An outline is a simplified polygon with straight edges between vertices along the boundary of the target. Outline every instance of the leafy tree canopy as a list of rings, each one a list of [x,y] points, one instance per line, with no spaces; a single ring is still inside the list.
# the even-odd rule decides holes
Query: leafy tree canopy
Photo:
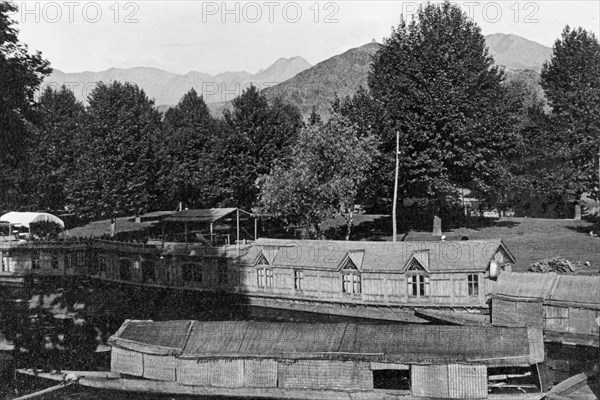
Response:
[[[541,75],[541,84],[545,91],[552,110],[548,120],[548,133],[550,137],[550,146],[542,147],[554,161],[554,168],[549,169],[549,175],[559,178],[556,182],[571,200],[578,200],[582,193],[588,191],[598,195],[599,191],[598,174],[598,156],[600,149],[600,44],[594,34],[580,28],[571,29],[567,26],[555,43],[551,60],[544,64]]]
[[[192,89],[180,100],[179,104],[166,112],[163,123],[163,133],[164,141],[160,151],[162,161],[159,176],[159,184],[162,195],[162,202],[167,209],[172,209],[180,201],[190,208],[200,208],[212,206],[211,201],[215,198],[214,165],[214,159],[213,148],[215,140],[217,124],[210,114],[209,110],[202,96],[198,96],[196,90]]]
[[[261,178],[260,185],[262,190],[261,205],[262,212],[282,218],[288,227],[303,225],[309,226],[312,235],[319,238],[322,234],[321,225],[324,220],[338,213],[346,217],[348,225],[348,238],[352,224],[354,206],[362,183],[366,178],[366,172],[375,153],[375,145],[371,136],[360,137],[355,126],[345,118],[335,115],[327,124],[310,125],[302,130],[293,148],[289,166],[277,165],[272,173]]]
[[[375,55],[368,80],[373,99],[384,108],[382,138],[391,152],[387,157],[394,157],[396,130],[401,134],[401,187],[405,195],[422,197],[441,197],[460,188],[469,188],[488,193],[505,186],[511,176],[504,164],[505,157],[513,150],[516,139],[514,119],[521,106],[519,102],[510,101],[502,85],[504,74],[494,64],[479,28],[458,6],[447,1],[440,4],[428,4],[419,8],[416,18],[409,22],[403,19]]]
[[[256,183],[259,176],[269,173],[276,163],[284,160],[290,155],[290,149],[303,125],[301,113],[297,107],[276,99],[270,105],[264,95],[260,93],[256,87],[251,86],[233,101],[233,110],[224,112],[226,126],[216,151],[219,155],[218,162],[220,170],[221,182],[228,192],[221,201],[221,205],[234,206],[249,209],[256,205],[259,193]]]
[[[29,123],[32,119],[31,110],[35,92],[45,76],[51,72],[48,61],[44,60],[39,52],[33,54],[29,53],[28,46],[18,41],[18,32],[10,15],[17,11],[17,6],[10,2],[0,1],[0,144],[0,165],[2,165],[0,172],[0,208],[11,208],[20,204],[25,200],[18,197],[22,187],[27,186],[26,177],[22,175],[27,173],[28,167],[23,165],[27,162],[26,154],[30,129]]]
[[[156,186],[158,160],[156,156],[160,131],[160,115],[154,108],[154,103],[135,84],[115,82],[110,84],[101,83],[91,92],[80,142],[81,155],[76,162],[75,172],[71,175],[68,184],[70,201],[76,213],[82,216],[96,219],[132,215],[145,212],[155,207],[157,197]]]

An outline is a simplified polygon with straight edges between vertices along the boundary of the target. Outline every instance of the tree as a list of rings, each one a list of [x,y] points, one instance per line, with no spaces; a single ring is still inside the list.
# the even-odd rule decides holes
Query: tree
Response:
[[[600,185],[598,179],[598,156],[600,149],[600,44],[594,34],[581,29],[571,29],[567,26],[555,43],[551,60],[544,64],[541,75],[541,82],[552,110],[548,120],[549,146],[544,148],[553,162],[553,167],[543,179],[547,179],[550,174],[559,179],[558,184],[563,187],[564,193],[571,201],[578,201],[582,193],[588,191],[598,197]]]
[[[520,103],[511,101],[502,85],[504,74],[495,64],[489,53],[479,27],[464,14],[459,7],[447,1],[441,4],[428,4],[419,8],[417,15],[409,24],[404,18],[375,55],[368,79],[372,97],[383,109],[381,139],[388,148],[388,157],[394,157],[396,131],[400,131],[400,164],[402,193],[407,196],[438,198],[440,202],[445,200],[447,195],[461,188],[475,189],[486,195],[504,186],[510,179],[510,174],[503,161],[513,150],[517,136],[514,128],[516,115],[520,109]],[[388,181],[393,181],[393,171],[387,170]]]
[[[261,178],[260,185],[262,192],[260,204],[263,212],[282,218],[288,227],[299,225],[308,225],[313,236],[318,238],[322,236],[321,224],[326,219],[338,213],[345,217],[347,225],[346,239],[349,240],[354,218],[354,209],[361,185],[366,177],[366,172],[375,153],[375,144],[370,136],[359,137],[355,126],[341,116],[335,116],[325,125],[310,125],[302,130],[292,150],[291,161],[287,166],[277,165],[272,173]]]
[[[166,112],[163,123],[163,131],[164,143],[160,151],[162,162],[159,178],[159,184],[162,195],[161,203],[170,210],[180,201],[189,207],[198,208],[213,206],[214,198],[219,196],[215,193],[216,183],[214,179],[214,154],[213,149],[215,140],[217,124],[210,114],[209,110],[202,96],[198,96],[196,90],[192,89],[185,94],[177,105]]]
[[[156,159],[160,129],[160,115],[154,108],[154,102],[148,99],[145,93],[134,84],[115,82],[110,84],[100,83],[90,94],[80,144],[81,154],[76,163],[76,167],[68,182],[69,199],[75,212],[83,217],[100,219],[139,214],[155,208],[157,196],[157,171],[160,160]]]
[[[219,166],[220,180],[224,185],[228,194],[221,200],[221,204],[250,209],[256,204],[259,193],[256,182],[259,176],[269,173],[278,161],[286,158],[290,152],[290,146],[295,140],[303,124],[301,114],[297,107],[290,105],[276,98],[270,105],[265,97],[254,86],[250,86],[240,96],[233,100],[233,110],[224,112],[227,128],[219,139],[219,143],[216,152],[220,155],[217,161]]]
[[[42,94],[36,109],[38,115],[37,122],[38,126],[32,139],[31,147],[28,156],[32,164],[33,177],[32,182],[34,195],[33,200],[39,209],[63,210],[67,202],[67,195],[65,188],[68,177],[73,171],[73,166],[78,150],[76,146],[84,112],[84,106],[77,100],[72,92],[63,86],[60,90],[56,91],[49,87]]]
[[[30,122],[32,118],[32,107],[35,92],[41,83],[44,76],[51,72],[48,61],[44,60],[39,52],[30,54],[26,45],[19,42],[18,37],[18,32],[14,27],[14,21],[8,16],[19,9],[12,3],[0,0],[0,149],[0,208],[14,207],[22,201],[19,197],[22,188],[26,186],[25,182],[28,171],[26,154],[30,129]]]
[[[320,115],[319,115],[317,111],[317,107],[313,104],[308,120],[308,125],[311,126],[315,125],[322,124],[322,119]]]

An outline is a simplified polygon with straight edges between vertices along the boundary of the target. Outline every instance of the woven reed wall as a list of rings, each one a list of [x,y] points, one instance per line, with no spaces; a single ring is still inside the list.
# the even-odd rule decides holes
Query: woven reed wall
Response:
[[[373,378],[369,363],[363,363],[336,361],[317,360],[300,360],[290,363],[278,363],[278,386],[284,388],[334,389],[353,390],[373,390]]]
[[[545,328],[549,330],[557,331],[562,332],[566,332],[568,328],[569,314],[569,308],[550,305],[544,305],[545,324]]]
[[[183,384],[188,385],[210,386],[232,388],[238,388],[243,387],[244,381],[244,360],[235,359],[233,360],[187,360],[177,359],[177,381]]]
[[[265,359],[260,360],[244,360],[244,366],[243,387],[250,387],[265,388],[270,387],[277,387],[277,363],[275,360]]]
[[[486,398],[488,395],[488,389],[487,385],[488,381],[487,376],[487,367],[484,365],[470,365],[452,364],[447,366],[448,372],[448,385],[449,397],[458,399],[481,398]]]
[[[116,347],[112,347],[111,354],[111,371],[136,376],[143,376],[144,367],[142,354],[137,352],[121,349]]]
[[[545,358],[545,351],[543,337],[543,330],[542,326],[529,326],[527,329],[528,340],[529,346],[529,363],[532,364],[544,362]]]
[[[537,302],[519,302],[494,298],[492,301],[492,324],[496,326],[542,326],[543,322],[543,307],[541,301]]]
[[[143,377],[148,379],[164,381],[175,381],[176,377],[176,359],[172,356],[159,356],[144,354],[143,357]]]
[[[449,398],[448,373],[447,365],[413,365],[411,371],[411,391],[414,396],[423,397]]]

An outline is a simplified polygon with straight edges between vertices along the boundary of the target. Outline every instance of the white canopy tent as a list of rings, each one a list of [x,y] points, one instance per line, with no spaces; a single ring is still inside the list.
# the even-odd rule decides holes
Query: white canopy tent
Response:
[[[30,230],[30,224],[38,222],[53,222],[61,226],[63,229],[65,225],[62,220],[54,215],[48,213],[32,212],[9,212],[0,216],[0,223],[5,223],[9,225],[9,235],[12,234],[12,227],[17,226],[26,228]]]

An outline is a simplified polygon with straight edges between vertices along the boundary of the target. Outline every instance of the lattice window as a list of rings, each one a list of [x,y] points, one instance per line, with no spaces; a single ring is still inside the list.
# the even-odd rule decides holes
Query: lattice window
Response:
[[[255,264],[256,265],[269,265],[269,263],[266,258],[264,254],[261,254]]]
[[[294,273],[294,289],[297,290],[303,290],[303,280],[304,276],[303,275],[303,271],[297,270],[295,270]]]
[[[412,297],[424,297],[430,295],[430,283],[429,276],[425,275],[412,275],[407,278],[408,291],[408,295]]]
[[[423,267],[417,259],[413,257],[408,267],[408,270],[411,271],[424,271],[424,269]]]
[[[470,274],[467,276],[468,290],[468,295],[471,296],[478,296],[479,294],[479,276],[476,274]]]
[[[342,292],[350,294],[360,294],[362,291],[361,279],[361,275],[356,273],[343,273],[342,276]]]

